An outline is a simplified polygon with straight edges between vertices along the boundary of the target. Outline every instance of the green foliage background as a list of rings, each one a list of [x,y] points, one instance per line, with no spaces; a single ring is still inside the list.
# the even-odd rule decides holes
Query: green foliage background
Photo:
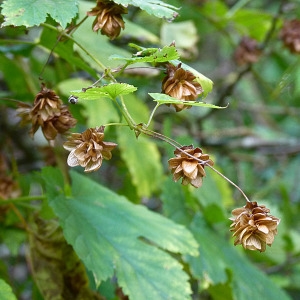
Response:
[[[21,196],[0,202],[1,241],[0,284],[1,299],[26,299],[26,293],[33,299],[123,299],[119,288],[132,300],[155,299],[300,299],[300,236],[299,232],[300,194],[299,182],[300,146],[300,96],[299,55],[289,53],[278,36],[284,20],[300,18],[299,1],[217,1],[114,1],[123,4],[129,4],[129,13],[125,17],[126,28],[113,43],[106,37],[91,31],[93,18],[88,18],[70,37],[66,36],[56,44],[59,34],[71,22],[79,22],[94,5],[96,1],[31,1],[9,0],[1,1],[2,27],[0,31],[0,151],[9,168],[3,174],[12,176],[21,190]],[[11,99],[31,103],[40,88],[39,77],[58,93],[66,104],[71,93],[79,97],[79,104],[69,107],[78,122],[73,132],[82,132],[87,128],[120,121],[121,117],[112,99],[123,94],[125,105],[136,123],[147,123],[154,105],[175,101],[161,94],[162,67],[153,72],[152,63],[179,59],[177,53],[167,47],[174,40],[183,65],[198,71],[201,84],[205,87],[205,97],[194,107],[175,114],[174,108],[160,105],[149,127],[185,145],[199,146],[211,155],[217,169],[241,187],[250,199],[271,208],[271,214],[282,219],[273,245],[264,253],[252,252],[234,246],[229,230],[231,210],[246,204],[240,192],[209,168],[203,186],[199,189],[173,182],[166,161],[173,156],[173,147],[161,141],[142,136],[136,137],[133,131],[123,126],[105,128],[105,139],[118,143],[111,160],[107,162],[95,174],[84,174],[80,168],[67,173],[66,154],[59,139],[53,152],[39,132],[32,141],[24,128],[19,126],[15,111],[17,105]],[[262,55],[256,64],[237,67],[232,56],[243,35],[258,40],[262,48]],[[113,69],[126,62],[132,69],[117,78],[118,83],[80,92],[99,78],[107,67]],[[163,49],[162,56],[134,57],[136,50],[128,45],[129,41],[146,48]],[[12,271],[25,264],[26,276],[21,279]],[[57,269],[53,271],[50,267],[55,259]],[[138,61],[140,68],[134,69]]]

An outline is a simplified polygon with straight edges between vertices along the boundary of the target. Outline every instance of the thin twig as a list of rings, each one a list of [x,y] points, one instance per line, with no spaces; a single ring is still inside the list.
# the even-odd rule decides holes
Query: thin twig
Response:
[[[204,166],[208,166],[210,168],[220,176],[240,191],[240,192],[246,200],[247,202],[251,202],[241,188],[220,172],[212,166],[209,164],[209,160],[202,160],[198,158],[195,157],[184,150],[183,150],[181,144],[179,148],[176,144],[178,144],[177,142],[161,134],[151,131],[146,128],[141,127],[136,129],[136,130],[152,137],[154,137],[162,140],[166,142],[174,147],[179,151],[183,153],[187,156],[197,161],[202,165]]]

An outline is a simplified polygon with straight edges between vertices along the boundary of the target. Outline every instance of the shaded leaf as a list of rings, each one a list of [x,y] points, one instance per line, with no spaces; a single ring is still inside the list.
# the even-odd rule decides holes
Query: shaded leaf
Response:
[[[161,36],[162,44],[170,44],[174,41],[176,41],[176,47],[179,52],[181,56],[187,59],[191,59],[197,52],[197,48],[196,44],[199,39],[199,35],[196,27],[193,21],[189,20],[190,21],[176,22],[171,22],[173,23],[166,22],[162,24],[161,31]]]
[[[78,91],[71,91],[72,95],[73,95],[77,97],[81,100],[98,100],[102,97],[108,97],[114,100],[117,96],[122,95],[126,95],[132,93],[138,89],[132,85],[131,85],[124,83],[112,83],[110,84],[99,87],[96,87],[88,89],[85,91],[80,90]]]
[[[143,196],[149,197],[155,191],[160,187],[163,173],[159,152],[157,147],[155,143],[148,138],[141,136],[137,139],[134,134],[127,132],[125,135],[124,132],[125,128],[118,131],[118,145],[121,150],[121,155],[128,168],[132,178],[133,184],[136,186],[138,195]]]
[[[233,205],[233,197],[231,188],[228,182],[212,170],[206,170],[206,176],[203,181],[203,189],[193,189],[193,194],[201,206],[206,220],[212,224],[228,220],[227,212],[226,208]]]
[[[267,13],[260,10],[252,9],[246,9],[244,8],[237,11],[231,15],[227,14],[226,16],[228,21],[232,22],[241,35],[249,36],[259,41],[263,41],[265,37],[266,33],[270,28],[272,21],[274,15]],[[259,24],[259,26],[256,25]]]
[[[44,178],[50,203],[61,222],[66,240],[73,246],[77,254],[94,274],[97,283],[116,274],[119,282],[125,293],[129,295],[131,299],[189,299],[190,289],[188,282],[188,277],[182,270],[182,266],[168,254],[155,247],[152,243],[171,252],[197,254],[197,244],[188,230],[184,227],[148,210],[143,206],[131,204],[125,197],[118,195],[97,183],[75,172],[71,172],[72,184],[72,195],[66,196],[63,191],[61,172],[53,168],[45,168],[42,173]],[[143,238],[149,241],[145,242]]]
[[[160,38],[152,32],[150,27],[148,28],[141,25],[136,22],[131,21],[125,17],[122,18],[124,19],[126,26],[125,24],[125,29],[121,32],[121,36],[129,36],[133,38],[135,40],[140,40],[141,36],[143,38],[143,42],[147,42],[153,44],[160,44]]]
[[[171,97],[170,96],[166,94],[156,93],[148,93],[154,100],[161,104],[183,104],[191,106],[198,106],[210,108],[222,109],[227,108],[227,106],[223,107],[218,106],[211,104],[203,102],[199,102],[187,101],[178,100],[177,98]]]
[[[13,294],[12,289],[3,279],[0,279],[0,290],[1,300],[17,300],[16,296]]]
[[[74,53],[74,44],[72,40],[66,40],[57,42],[58,37],[58,33],[48,28],[44,28],[40,37],[39,44],[40,45],[57,54],[62,58],[66,60],[70,65],[75,66],[80,69],[87,71],[92,77],[97,77],[96,71],[83,61],[79,56]],[[53,48],[54,44],[56,46]]]
[[[166,62],[172,60],[178,59],[179,55],[175,47],[176,46],[166,46],[161,49],[157,48],[146,48],[137,46],[133,44],[130,45],[139,50],[139,51],[131,57],[126,57],[119,55],[111,55],[110,58],[112,60],[124,60],[129,64],[144,62],[153,63],[159,63]]]
[[[1,70],[3,73],[3,78],[9,88],[13,93],[12,95],[15,97],[21,97],[29,93],[26,83],[26,78],[27,74],[25,72],[17,62],[13,59],[9,59],[8,56],[0,54],[0,60]]]
[[[114,0],[115,3],[122,4],[123,6],[132,5],[138,7],[143,10],[145,10],[148,14],[153,15],[159,18],[165,18],[171,20],[172,20],[179,14],[175,11],[179,9],[174,6],[163,2],[164,1],[156,0]]]
[[[1,13],[5,16],[5,20],[1,27],[11,25],[18,26],[22,26],[31,27],[45,22],[48,14],[57,22],[64,28],[65,28],[70,21],[75,17],[78,12],[77,4],[77,0],[65,0],[58,3],[54,0],[38,0],[40,1],[32,0],[6,0],[1,4],[2,9]]]

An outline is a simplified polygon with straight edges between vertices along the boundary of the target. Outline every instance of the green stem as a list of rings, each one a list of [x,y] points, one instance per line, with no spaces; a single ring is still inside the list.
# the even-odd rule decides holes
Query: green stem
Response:
[[[251,202],[241,188],[224,175],[216,169],[209,164],[208,161],[197,158],[185,151],[186,150],[181,149],[181,145],[175,141],[161,134],[149,130],[146,128],[140,127],[135,130],[137,130],[146,135],[160,139],[175,147],[178,150],[183,153],[187,156],[197,161],[202,165],[204,166],[208,166],[210,168],[228,182],[241,192],[241,193],[246,200],[247,202]]]
[[[179,149],[183,146],[182,145],[176,141],[164,135],[148,129],[149,128],[142,127],[141,129],[140,127],[136,130],[142,132],[144,134],[152,137],[157,138],[166,142],[176,148]]]
[[[109,126],[130,126],[128,124],[122,123],[109,123],[102,125],[106,127]]]
[[[159,104],[158,102],[152,111],[148,121],[146,125],[146,127],[150,127],[149,126],[151,122],[155,112],[160,105],[160,102]]]
[[[101,62],[94,56],[90,53],[79,43],[71,36],[64,31],[62,31],[57,28],[56,27],[46,23],[45,23],[40,24],[44,27],[48,28],[55,31],[59,33],[63,36],[69,39],[75,43],[73,44],[75,44],[89,56],[94,62],[98,64],[98,66],[104,70],[107,69],[105,65]]]
[[[208,164],[206,164],[206,165],[223,178],[237,189],[238,189],[243,196],[246,200],[247,202],[251,202],[243,191],[238,185],[233,182],[228,178],[212,166]]]
[[[128,111],[124,101],[124,99],[122,95],[119,96],[120,100],[120,105],[119,103],[115,98],[114,100],[116,104],[117,104],[121,111],[127,123],[131,130],[132,129],[137,129],[137,126],[135,122]],[[121,103],[121,108],[120,106]]]
[[[19,40],[9,39],[1,39],[0,42],[0,44],[4,44],[6,45],[11,43],[14,44],[24,44],[36,46],[37,44],[36,42],[32,41]]]
[[[22,202],[32,201],[39,200],[45,200],[46,198],[46,196],[40,195],[38,196],[27,196],[21,197],[10,199],[0,201],[0,207],[1,205],[12,204]]]

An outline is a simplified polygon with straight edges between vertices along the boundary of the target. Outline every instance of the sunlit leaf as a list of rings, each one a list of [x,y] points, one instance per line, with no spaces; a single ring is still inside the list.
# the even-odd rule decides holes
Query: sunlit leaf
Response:
[[[178,60],[169,61],[176,66],[180,63],[182,68],[191,72],[196,76],[196,78],[195,80],[202,86],[203,92],[201,95],[203,99],[204,98],[212,91],[213,87],[213,81],[211,80],[207,77],[193,68],[185,64]]]
[[[175,47],[176,46],[166,46],[161,49],[157,48],[146,48],[140,47],[138,52],[131,57],[126,57],[118,55],[112,55],[111,54],[110,59],[115,60],[124,60],[129,64],[144,62],[153,63],[159,63],[177,59],[179,58],[179,55]]]
[[[71,91],[70,93],[75,96],[82,100],[97,100],[101,98],[102,97],[108,97],[114,100],[117,96],[122,95],[126,95],[132,93],[138,89],[132,85],[127,84],[123,83],[112,83],[110,84],[99,87],[90,88],[86,90],[82,91],[83,90]]]
[[[64,28],[65,28],[70,21],[75,17],[78,12],[77,1],[75,0],[66,0],[62,1],[48,0],[4,0],[1,6],[2,8],[2,13],[5,17],[4,23],[2,23],[2,27],[11,25],[18,26],[22,26],[31,27],[45,22],[48,14]]]
[[[0,279],[0,290],[1,300],[17,300],[16,296],[13,294],[12,289],[4,280]]]
[[[183,271],[179,262],[161,249],[177,253],[188,253],[192,255],[197,255],[197,244],[189,231],[184,227],[148,210],[144,206],[132,204],[124,197],[117,194],[84,176],[71,171],[72,187],[72,195],[65,196],[62,176],[59,170],[52,168],[45,168],[42,173],[47,189],[47,193],[50,204],[59,218],[64,231],[65,238],[73,247],[88,269],[93,272],[97,283],[116,274],[119,283],[125,293],[129,295],[131,299],[190,299],[189,295],[191,291],[188,282],[188,277]]]
[[[179,9],[174,6],[163,2],[164,1],[156,0],[114,0],[115,3],[121,4],[125,6],[130,5],[132,5],[140,8],[140,9],[144,10],[149,14],[153,15],[160,18],[165,18],[171,20],[172,20],[179,14],[175,11]]]
[[[182,104],[192,106],[198,106],[210,108],[223,109],[228,107],[222,107],[207,103],[203,102],[184,101],[179,100],[175,98],[169,96],[165,94],[157,93],[148,93],[154,100],[155,101],[161,104]]]

